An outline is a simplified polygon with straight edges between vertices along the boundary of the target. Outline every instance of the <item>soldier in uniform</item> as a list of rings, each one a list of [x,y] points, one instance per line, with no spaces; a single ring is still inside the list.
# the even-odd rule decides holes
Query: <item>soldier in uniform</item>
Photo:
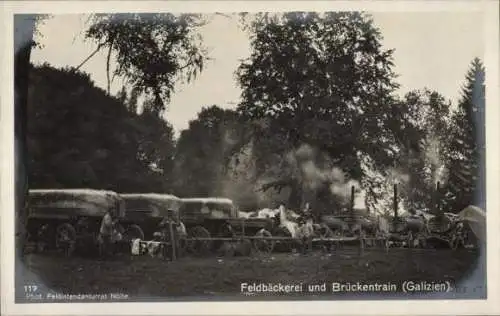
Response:
[[[177,243],[178,239],[177,232],[177,226],[180,224],[174,210],[167,210],[167,216],[160,222],[159,226],[161,234],[161,241],[166,242],[170,241],[177,249]],[[171,252],[172,248],[171,244],[170,246],[163,244],[161,247],[161,252],[164,258],[173,257]],[[170,228],[172,228],[174,240],[170,240],[171,236]]]
[[[116,218],[117,212],[115,208],[113,207],[104,215],[101,224],[100,228],[98,241],[100,246],[100,251],[101,255],[108,255],[111,250],[112,245],[114,242],[116,231]]]
[[[301,235],[302,235],[303,253],[305,253],[309,250],[312,250],[313,229],[314,229],[311,223],[312,218],[313,220],[312,211],[309,203],[305,203],[305,206],[299,221],[300,228],[302,232]]]

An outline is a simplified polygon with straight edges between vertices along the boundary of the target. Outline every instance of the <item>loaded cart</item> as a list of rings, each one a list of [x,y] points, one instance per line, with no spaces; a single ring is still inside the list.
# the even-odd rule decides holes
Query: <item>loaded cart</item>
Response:
[[[124,230],[124,239],[130,242],[136,239],[147,241],[156,241],[169,244],[170,245],[175,244],[175,250],[177,254],[183,251],[185,247],[184,224],[180,221],[179,212],[182,203],[177,196],[166,194],[148,193],[146,194],[120,194],[125,203],[125,217],[122,222]],[[168,247],[164,250],[171,250],[172,247]]]
[[[217,197],[210,197],[206,198],[182,198],[182,207],[180,212],[181,220],[186,226],[189,238],[188,249],[195,254],[203,254],[218,248],[225,240],[237,239],[243,237],[250,236],[259,238],[253,240],[254,249],[258,251],[271,252],[273,248],[274,242],[265,238],[272,237],[271,233],[273,222],[271,219],[258,218],[241,218],[238,214],[239,210],[230,199]]]
[[[30,190],[28,197],[27,239],[28,243],[36,243],[38,250],[53,249],[63,251],[68,255],[72,254],[75,249],[98,250],[99,244],[98,240],[101,223],[105,214],[112,211],[116,220],[122,219],[125,214],[123,202],[116,192],[87,189],[58,189],[46,190]]]
[[[152,240],[154,233],[158,231],[159,225],[164,219],[170,216],[178,217],[179,210],[182,203],[180,199],[173,195],[165,194],[148,193],[144,194],[120,194],[124,201],[125,207],[125,217],[122,222],[124,227],[126,238],[131,240],[136,238],[144,240]]]
[[[468,235],[468,231],[465,227],[464,223],[457,214],[449,213],[444,213],[433,217],[429,221],[429,227],[430,235],[428,236],[428,240],[431,247],[437,247],[444,245],[453,249],[465,247]]]

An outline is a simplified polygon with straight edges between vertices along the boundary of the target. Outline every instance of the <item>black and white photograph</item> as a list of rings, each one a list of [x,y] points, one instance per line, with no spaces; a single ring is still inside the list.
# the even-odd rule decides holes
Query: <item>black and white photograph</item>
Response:
[[[448,1],[441,8],[420,1],[422,9],[390,10],[391,5],[336,7],[331,3],[265,10],[262,4],[253,10],[235,2],[220,2],[212,8],[207,0],[202,10],[192,4],[170,10],[168,0],[150,6],[79,2],[79,11],[69,10],[70,2],[52,2],[51,5],[2,4],[12,26],[8,29],[12,42],[5,51],[11,63],[10,103],[2,103],[2,126],[10,118],[11,160],[2,166],[2,199],[10,196],[11,204],[2,204],[2,252],[9,246],[13,270],[8,275],[2,262],[2,291],[11,291],[12,304],[36,310],[55,303],[79,303],[118,307],[119,303],[242,302],[237,313],[252,313],[252,303],[350,302],[349,306],[374,301],[376,303],[456,300],[490,302],[484,313],[492,313],[490,286],[498,288],[498,232],[486,231],[499,206],[491,180],[499,170],[486,161],[499,162],[490,129],[498,112],[498,68],[491,68],[488,58],[498,58],[498,47],[491,53],[491,43],[498,44],[498,31],[487,33],[499,1],[457,1],[457,9]],[[346,313],[390,313],[390,304],[379,310],[349,309]],[[296,314],[293,307],[280,310],[277,306],[266,313]],[[9,165],[13,182],[6,182]],[[495,43],[484,34],[496,34]]]

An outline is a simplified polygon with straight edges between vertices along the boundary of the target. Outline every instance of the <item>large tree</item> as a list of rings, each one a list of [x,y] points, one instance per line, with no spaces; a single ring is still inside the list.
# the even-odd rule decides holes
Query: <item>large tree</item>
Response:
[[[257,122],[251,136],[255,140],[257,165],[261,171],[269,170],[269,166],[286,165],[287,154],[294,154],[304,143],[321,153],[325,153],[327,158],[315,163],[338,166],[350,178],[360,179],[363,174],[360,164],[360,156],[367,155],[374,158],[375,166],[381,169],[393,164],[396,153],[395,148],[396,142],[388,125],[394,105],[392,94],[397,87],[392,69],[392,50],[383,50],[381,42],[382,36],[368,15],[357,12],[329,12],[324,14],[305,12],[292,12],[284,14],[255,14],[244,22],[250,34],[252,55],[242,63],[237,72],[240,85],[243,89],[242,100],[238,110],[248,121]],[[299,207],[304,186],[303,182],[304,176],[282,171],[283,175],[267,187],[290,186],[296,189],[291,196],[300,198],[290,201],[292,207]]]
[[[107,93],[110,93],[111,72],[110,61],[112,52],[116,53],[118,68],[114,70],[113,75],[123,76],[136,88],[137,94],[144,93],[155,98],[154,112],[158,114],[165,109],[176,81],[180,79],[190,79],[203,69],[203,62],[207,57],[196,28],[204,23],[199,15],[185,14],[176,15],[159,13],[161,14],[95,14],[89,19],[91,23],[86,32],[86,37],[98,43],[96,50],[76,68],[77,69],[104,47],[108,49],[107,67],[108,81]],[[22,202],[27,193],[27,172],[23,169],[27,167],[25,142],[27,117],[30,58],[37,22],[46,17],[41,15],[16,15],[14,23],[15,30],[14,39],[14,61],[16,124],[15,130],[17,159],[16,172],[17,170],[16,185],[16,205],[17,213],[16,224],[18,243],[16,249],[22,248],[26,215]]]
[[[115,76],[123,76],[137,91],[154,99],[152,111],[160,112],[166,108],[175,85],[178,80],[191,80],[203,69],[204,61],[208,58],[202,43],[202,38],[196,30],[205,23],[201,15],[193,14],[179,14],[165,13],[137,14],[128,13],[126,14],[97,14],[92,16],[91,24],[86,33],[87,38],[98,44],[96,51],[107,48],[107,90],[109,94],[111,78]],[[113,70],[109,67],[112,53],[116,53],[117,68]]]
[[[217,194],[221,194],[221,188],[227,165],[233,144],[237,142],[240,137],[241,127],[237,113],[231,110],[225,110],[215,106],[210,106],[202,109],[195,120],[190,121],[188,129],[182,131],[177,144],[175,159],[175,173],[176,191],[178,195],[199,196],[204,196]]]
[[[373,197],[387,195],[387,191],[392,191],[391,187],[395,181],[399,184],[399,194],[405,209],[412,212],[418,209],[434,210],[434,202],[431,197],[435,195],[436,182],[443,183],[446,179],[447,171],[444,165],[450,139],[450,102],[437,92],[425,89],[420,91],[416,90],[408,93],[399,101],[391,123],[391,129],[400,144],[398,157],[393,166],[386,171],[386,177],[375,176],[364,179],[367,183],[366,187],[370,187],[377,192]]]
[[[465,85],[463,87],[461,100],[459,101],[457,110],[453,113],[452,122],[453,126],[452,133],[453,138],[451,143],[447,161],[449,170],[451,170],[447,188],[449,193],[447,201],[448,207],[452,210],[457,211],[470,204],[478,205],[483,208],[485,207],[485,174],[485,121],[484,117],[485,103],[485,88],[484,84],[485,72],[484,67],[480,59],[476,58],[472,62],[469,70],[466,75]]]

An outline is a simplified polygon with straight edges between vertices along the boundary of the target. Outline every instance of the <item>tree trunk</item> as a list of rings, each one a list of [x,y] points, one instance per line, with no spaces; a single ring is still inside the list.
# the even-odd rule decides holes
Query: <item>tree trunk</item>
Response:
[[[33,34],[35,26],[36,15],[16,15],[14,22],[15,29],[14,40],[14,47],[15,51],[14,62],[14,78],[15,98],[14,102],[15,110],[15,128],[14,132],[15,142],[14,141],[15,161],[15,212],[16,216],[15,220],[16,224],[15,230],[16,250],[16,254],[18,258],[23,258],[23,252],[26,233],[26,228],[27,210],[25,207],[25,199],[27,195],[28,189],[27,154],[27,142],[26,137],[28,98],[28,91],[30,67],[30,56],[33,43]]]

